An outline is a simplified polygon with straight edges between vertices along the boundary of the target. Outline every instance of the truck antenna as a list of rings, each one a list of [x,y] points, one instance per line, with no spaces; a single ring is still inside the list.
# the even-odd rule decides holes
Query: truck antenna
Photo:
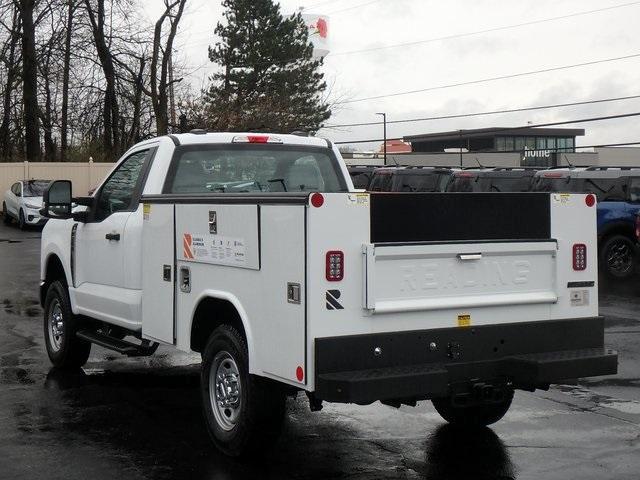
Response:
[[[566,162],[569,166],[570,167],[574,167],[574,166],[569,160],[566,154],[563,154],[563,156]]]

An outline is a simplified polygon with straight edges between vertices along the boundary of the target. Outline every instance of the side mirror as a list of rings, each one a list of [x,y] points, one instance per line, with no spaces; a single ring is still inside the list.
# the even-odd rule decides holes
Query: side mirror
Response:
[[[40,213],[47,218],[60,219],[72,218],[72,182],[68,180],[57,180],[50,183],[44,193],[43,200],[43,208]]]

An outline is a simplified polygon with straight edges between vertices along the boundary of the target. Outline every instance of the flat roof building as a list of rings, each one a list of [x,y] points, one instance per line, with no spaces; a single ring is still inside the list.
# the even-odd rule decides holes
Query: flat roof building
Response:
[[[526,150],[541,150],[569,152],[575,151],[576,136],[584,136],[585,129],[549,128],[540,128],[532,127],[522,128],[494,127],[488,128],[460,130],[407,136],[403,137],[404,142],[410,142],[412,146],[412,152],[442,152],[448,149],[464,149],[470,152],[523,152]]]

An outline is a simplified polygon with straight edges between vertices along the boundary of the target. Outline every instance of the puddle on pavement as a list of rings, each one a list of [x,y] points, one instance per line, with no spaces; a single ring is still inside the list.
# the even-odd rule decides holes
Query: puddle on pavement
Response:
[[[31,318],[41,316],[42,310],[37,299],[25,299],[21,301],[14,302],[6,298],[2,300],[2,307],[6,313],[17,315],[26,316]]]
[[[5,367],[0,370],[0,384],[8,385],[9,384],[17,384],[30,385],[35,383],[35,380],[31,376],[31,372],[25,369],[17,367]]]
[[[620,399],[597,393],[583,387],[567,385],[558,385],[559,390],[574,397],[582,399],[594,404],[598,407],[603,408],[609,408],[614,409],[620,412],[629,414],[640,415],[640,402],[633,400]]]

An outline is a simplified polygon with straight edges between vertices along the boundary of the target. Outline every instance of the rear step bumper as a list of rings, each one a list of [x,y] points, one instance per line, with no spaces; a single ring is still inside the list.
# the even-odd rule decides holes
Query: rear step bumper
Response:
[[[316,340],[316,397],[328,401],[346,403],[367,403],[378,400],[426,399],[464,393],[482,382],[495,386],[506,385],[531,390],[569,379],[617,373],[617,353],[603,346],[604,326],[602,316],[593,318],[532,322],[485,326],[325,338]]]
[[[452,375],[451,371],[456,369],[459,382],[459,373],[468,372],[469,387],[479,379],[504,384],[509,382],[516,387],[529,389],[568,379],[592,376],[613,374],[617,373],[617,352],[600,348],[505,357],[496,361],[460,363],[454,365],[432,364],[322,374],[318,376],[316,396],[327,401],[346,403],[363,403],[388,399],[435,398],[449,395]],[[478,377],[482,372],[486,375]]]

